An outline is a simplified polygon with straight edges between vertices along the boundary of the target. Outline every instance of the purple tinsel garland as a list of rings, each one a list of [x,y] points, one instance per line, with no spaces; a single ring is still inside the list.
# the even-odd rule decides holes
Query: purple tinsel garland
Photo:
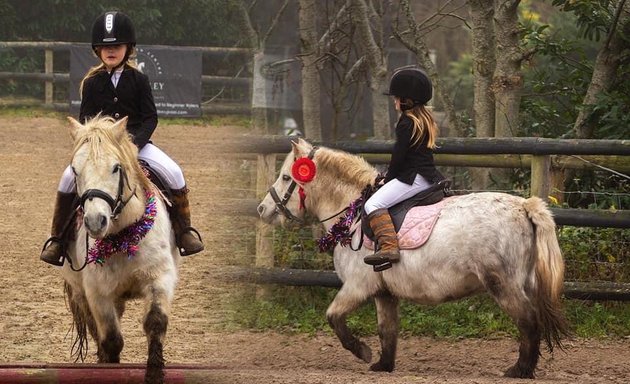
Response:
[[[320,252],[326,252],[333,249],[336,245],[338,243],[344,246],[350,245],[351,239],[350,229],[358,213],[362,207],[363,197],[361,197],[354,201],[353,201],[347,209],[347,213],[343,216],[333,225],[326,235],[317,240]]]
[[[157,206],[155,194],[151,191],[145,191],[146,199],[146,206],[144,215],[140,220],[124,229],[118,233],[105,238],[96,240],[94,246],[89,249],[88,254],[88,263],[96,263],[103,265],[107,259],[116,253],[122,252],[127,253],[128,258],[134,257],[139,248],[138,244],[143,237],[150,231],[154,224],[157,211]]]

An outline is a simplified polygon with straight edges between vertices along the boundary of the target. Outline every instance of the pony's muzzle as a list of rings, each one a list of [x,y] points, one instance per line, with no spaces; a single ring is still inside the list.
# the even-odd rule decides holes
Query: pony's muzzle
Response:
[[[99,213],[92,215],[85,215],[83,220],[86,228],[92,237],[96,238],[100,238],[105,233],[108,223],[108,217],[103,214]]]

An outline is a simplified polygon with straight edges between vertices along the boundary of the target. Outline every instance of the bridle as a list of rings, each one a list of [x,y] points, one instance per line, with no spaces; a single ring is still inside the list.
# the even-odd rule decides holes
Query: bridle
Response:
[[[286,206],[294,191],[298,184],[293,178],[291,182],[281,199],[273,185],[268,190],[268,192],[274,201],[276,206],[275,212],[284,215],[288,220],[292,220],[301,223],[305,222],[293,214]],[[327,218],[317,222],[323,223],[339,215],[348,209],[347,207]],[[307,157],[312,160],[318,147],[313,147]],[[302,204],[305,198],[304,193],[300,185],[300,197]]]
[[[135,188],[128,199],[124,200],[123,191],[125,184],[126,184],[131,192],[127,175],[123,167],[119,163],[115,168],[119,173],[119,178],[117,194],[115,199],[111,197],[111,195],[99,189],[88,189],[81,195],[79,205],[81,211],[83,211],[85,202],[94,198],[99,198],[105,201],[110,207],[112,211],[110,217],[112,220],[116,220],[126,205],[136,193]],[[71,269],[76,272],[83,270],[88,264],[87,255],[82,266],[76,269],[72,263],[71,258],[67,258]],[[87,253],[88,247],[88,235],[86,232],[85,241],[85,248]]]
[[[294,215],[287,207],[286,205],[291,197],[295,189],[298,185],[296,181],[292,179],[291,183],[283,195],[282,200],[273,185],[268,189],[268,192],[271,196],[275,203],[276,207],[276,213],[284,215],[287,219],[299,222],[303,222],[303,220]],[[318,147],[313,147],[309,153],[308,158],[312,160]]]
[[[126,201],[125,199],[124,201],[123,190],[126,183],[131,192],[127,175],[123,167],[119,163],[115,168],[119,173],[119,178],[117,195],[115,199],[109,194],[99,189],[88,189],[80,196],[80,206],[83,211],[86,200],[91,200],[95,198],[99,198],[105,201],[110,207],[112,211],[111,216],[110,216],[112,220],[116,220],[126,205],[135,194],[135,189]]]

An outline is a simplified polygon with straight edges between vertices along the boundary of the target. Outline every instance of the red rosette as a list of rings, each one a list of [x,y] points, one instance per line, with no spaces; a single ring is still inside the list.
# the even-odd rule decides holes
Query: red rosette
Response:
[[[316,172],[316,166],[312,160],[307,157],[303,157],[296,160],[292,166],[292,175],[294,179],[298,182],[305,183],[312,181],[315,176]]]

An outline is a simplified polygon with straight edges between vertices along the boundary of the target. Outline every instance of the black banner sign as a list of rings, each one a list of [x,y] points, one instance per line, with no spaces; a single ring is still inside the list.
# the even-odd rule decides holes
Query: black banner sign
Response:
[[[199,117],[201,113],[201,73],[202,59],[200,51],[183,47],[159,46],[146,46],[138,45],[136,60],[138,69],[148,76],[153,95],[159,116],[184,117]],[[70,65],[70,110],[72,114],[78,115],[80,107],[79,85],[89,68],[100,63],[99,59],[95,56],[89,44],[79,44],[71,46]]]

